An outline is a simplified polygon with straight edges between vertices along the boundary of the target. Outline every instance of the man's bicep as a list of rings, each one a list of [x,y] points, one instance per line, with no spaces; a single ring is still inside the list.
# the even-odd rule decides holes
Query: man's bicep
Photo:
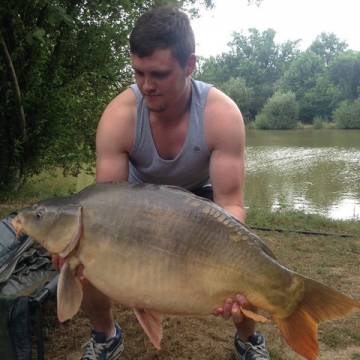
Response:
[[[127,181],[129,172],[129,159],[128,155],[132,149],[134,134],[134,118],[135,114],[133,110],[135,104],[132,98],[132,91],[126,92],[121,94],[107,107],[102,116],[99,123],[96,136],[96,178],[97,182],[112,181]]]
[[[125,145],[122,140],[124,137],[117,133],[109,126],[99,126],[96,141],[96,182],[115,181],[126,181],[128,177],[128,154]]]
[[[214,150],[212,153],[210,165],[210,178],[213,188],[215,203],[227,210],[233,215],[243,221],[245,220],[245,213],[243,199],[244,177],[244,161],[243,156],[221,150]]]
[[[120,153],[112,156],[98,156],[96,166],[96,182],[119,181],[128,181],[129,170],[128,155],[125,153]]]

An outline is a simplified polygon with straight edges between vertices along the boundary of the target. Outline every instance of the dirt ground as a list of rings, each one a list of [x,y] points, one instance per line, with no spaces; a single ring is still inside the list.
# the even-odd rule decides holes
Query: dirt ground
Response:
[[[161,350],[156,350],[142,329],[131,309],[124,309],[115,304],[114,309],[115,318],[124,331],[125,351],[121,358],[125,360],[141,359],[148,360],[171,359],[186,359],[190,360],[213,359],[233,360],[233,341],[234,327],[232,323],[213,316],[204,317],[164,316],[163,324],[164,330]],[[360,238],[345,238],[270,232],[256,232],[273,249],[280,263],[293,270],[322,282],[360,301]],[[81,357],[81,345],[88,340],[91,327],[85,315],[80,311],[72,320],[60,324],[56,318],[56,301],[52,300],[44,306],[45,316],[44,324],[45,340],[45,359],[73,360]],[[360,310],[344,318],[320,324],[319,331],[320,360],[353,360],[360,359]],[[274,323],[270,322],[258,325],[257,330],[265,335],[268,349],[272,360],[293,360],[302,359],[286,344]],[[269,314],[261,313],[269,318]]]

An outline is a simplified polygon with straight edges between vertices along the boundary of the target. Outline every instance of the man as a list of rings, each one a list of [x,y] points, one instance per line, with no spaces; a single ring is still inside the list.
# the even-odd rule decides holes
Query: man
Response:
[[[211,85],[196,81],[190,77],[196,66],[195,41],[188,17],[176,8],[162,7],[146,13],[139,18],[130,36],[131,61],[137,83],[114,98],[106,108],[100,120],[96,136],[97,157],[96,182],[117,181],[143,182],[181,186],[200,196],[209,198],[243,222],[245,218],[243,198],[245,130],[241,113],[233,101]],[[82,307],[93,327],[91,339],[83,347],[83,359],[117,359],[124,349],[121,328],[114,323],[111,306],[112,302],[84,279],[80,271],[79,276],[83,283],[84,296]],[[237,329],[235,336],[235,356],[237,360],[269,359],[263,336],[255,333],[255,322],[242,316],[239,306],[251,308],[244,297],[237,295],[236,300],[226,299],[222,308],[215,309],[214,315],[222,315],[225,320],[232,317]]]

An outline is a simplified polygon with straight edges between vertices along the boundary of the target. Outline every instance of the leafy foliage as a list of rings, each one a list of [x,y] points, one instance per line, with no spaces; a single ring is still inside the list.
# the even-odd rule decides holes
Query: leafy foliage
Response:
[[[314,118],[314,122],[313,123],[314,129],[322,129],[324,125],[324,119],[318,116]]]
[[[331,61],[335,58],[336,54],[340,52],[344,52],[348,46],[345,42],[341,42],[333,32],[329,34],[322,32],[311,45],[309,50],[323,58],[324,64],[329,65]]]
[[[261,33],[257,30],[251,27],[248,37],[241,33],[234,32],[232,41],[228,44],[231,49],[229,53],[224,53],[219,56],[202,59],[199,70],[195,75],[200,79],[211,83],[223,89],[225,84],[229,83],[232,78],[243,78],[248,89],[252,89],[252,94],[251,106],[245,105],[245,111],[243,111],[244,104],[236,102],[249,119],[253,120],[255,116],[261,109],[268,98],[272,96],[274,88],[274,84],[280,79],[284,72],[290,65],[299,52],[297,48],[299,41],[289,41],[283,44],[276,44],[274,40],[276,33],[273,29],[269,29]]]
[[[235,78],[230,78],[230,80],[220,85],[219,88],[233,100],[237,104],[241,104],[241,109],[243,117],[244,117],[245,123],[249,123],[253,115],[254,111],[254,89],[246,85],[246,81],[240,77]]]
[[[289,92],[287,93],[276,93],[268,100],[263,108],[262,112],[255,118],[255,123],[258,128],[265,129],[279,130],[282,129],[292,129],[296,127],[299,108],[294,93]]]
[[[349,50],[349,51],[337,53],[329,65],[329,76],[332,82],[338,86],[340,90],[342,100],[349,99],[355,99],[359,97],[360,93],[360,52],[357,52]]]
[[[343,129],[360,129],[360,98],[353,101],[347,100],[341,102],[339,107],[334,111],[333,118],[336,123],[338,128]]]

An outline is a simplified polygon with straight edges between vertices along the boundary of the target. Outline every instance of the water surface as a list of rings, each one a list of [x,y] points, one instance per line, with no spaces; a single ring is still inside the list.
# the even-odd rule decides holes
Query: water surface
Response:
[[[330,218],[341,219],[360,218],[360,131],[330,130],[263,131],[257,130],[247,130],[246,160],[245,202],[247,207],[255,205],[258,207],[300,209],[310,213],[319,213]]]

